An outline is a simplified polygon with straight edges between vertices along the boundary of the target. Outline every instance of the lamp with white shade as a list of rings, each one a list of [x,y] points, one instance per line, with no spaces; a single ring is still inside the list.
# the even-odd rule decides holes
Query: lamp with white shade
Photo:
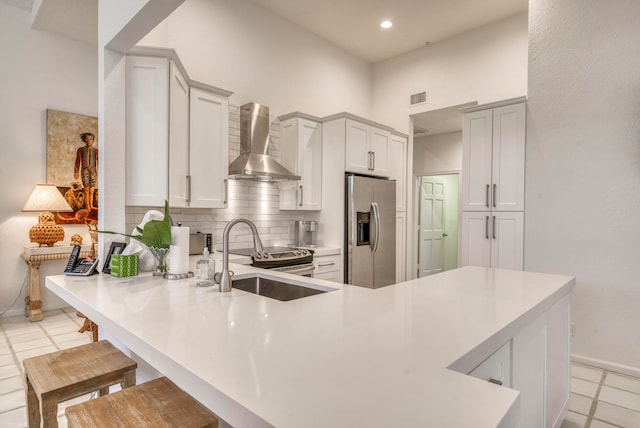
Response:
[[[73,210],[64,198],[55,185],[49,184],[37,184],[22,210],[24,212],[42,212],[38,217],[38,224],[31,228],[29,233],[30,241],[43,245],[52,246],[56,243],[64,239],[64,230],[62,226],[56,224],[53,212],[72,212]]]

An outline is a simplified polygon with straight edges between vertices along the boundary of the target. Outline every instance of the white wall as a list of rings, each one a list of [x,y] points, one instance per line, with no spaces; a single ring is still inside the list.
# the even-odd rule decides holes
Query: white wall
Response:
[[[28,235],[30,227],[37,223],[37,213],[22,213],[21,209],[36,183],[46,183],[46,109],[50,108],[75,113],[97,116],[97,53],[95,47],[55,35],[30,29],[30,13],[0,3],[0,51],[3,55],[0,70],[1,93],[0,100],[0,182],[4,185],[0,211],[0,314],[17,299],[16,305],[6,315],[22,311],[24,307],[24,292],[21,288],[26,278],[26,265],[20,256],[24,245],[30,244]],[[74,232],[83,235],[85,242],[91,242],[85,225],[65,226],[65,243]],[[42,276],[62,272],[64,261],[42,263]],[[64,306],[55,296],[43,290],[44,310]]]
[[[372,119],[393,127],[402,132],[409,132],[409,115],[476,101],[480,104],[526,95],[527,85],[527,14],[520,14],[493,24],[374,65],[373,70]],[[428,104],[409,108],[409,95],[425,90],[428,94]]]
[[[230,101],[237,106],[252,101],[268,105],[272,114],[279,115],[295,111],[300,111],[320,117],[346,110],[359,116],[370,117],[371,95],[371,66],[252,2],[245,0],[187,0],[164,22],[142,40],[139,45],[170,47],[175,48],[191,79],[235,92]]]
[[[578,280],[573,296],[572,317],[577,329],[572,351],[577,355],[640,369],[640,231],[640,25],[640,2],[633,0],[609,2],[574,0],[530,0],[529,65],[526,171],[525,270],[574,274]]]
[[[442,172],[461,171],[462,167],[462,131],[415,138],[414,139],[413,166],[413,172],[415,176],[425,175]]]

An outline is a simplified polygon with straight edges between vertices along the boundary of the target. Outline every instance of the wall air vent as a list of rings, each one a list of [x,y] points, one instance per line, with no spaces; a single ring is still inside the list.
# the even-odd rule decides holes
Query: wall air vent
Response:
[[[412,106],[425,103],[427,102],[427,95],[426,91],[425,91],[410,95],[410,105]]]

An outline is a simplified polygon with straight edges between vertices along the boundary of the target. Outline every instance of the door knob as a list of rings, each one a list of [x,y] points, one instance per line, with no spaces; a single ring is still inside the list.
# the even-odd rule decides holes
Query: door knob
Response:
[[[443,237],[447,237],[449,235],[447,233],[443,233],[442,235]]]

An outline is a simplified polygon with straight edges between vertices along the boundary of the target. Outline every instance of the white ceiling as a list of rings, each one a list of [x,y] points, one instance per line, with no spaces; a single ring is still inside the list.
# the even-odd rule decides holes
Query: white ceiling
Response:
[[[511,16],[527,11],[529,0],[250,0],[296,24],[369,63],[379,62],[454,36]],[[41,0],[35,2],[40,7],[33,19],[33,27],[92,44],[97,44],[97,20],[98,0]],[[461,126],[461,117],[457,107],[413,116],[418,135],[433,135],[460,130]],[[31,12],[34,0],[0,0],[2,2]],[[393,28],[380,30],[379,23],[386,19],[393,21]]]
[[[251,0],[282,16],[337,46],[371,63],[382,61],[424,46],[427,42],[434,43],[516,14],[526,12],[528,8],[528,0]],[[393,21],[393,27],[387,30],[380,29],[379,24],[386,19]]]
[[[428,43],[434,43],[528,10],[528,0],[308,0],[251,0],[356,56],[373,63],[385,60],[424,46]],[[42,0],[33,27],[90,43],[97,43],[97,0]],[[30,11],[34,0],[0,0],[4,3]],[[393,27],[384,31],[378,27],[383,19],[393,20]]]

